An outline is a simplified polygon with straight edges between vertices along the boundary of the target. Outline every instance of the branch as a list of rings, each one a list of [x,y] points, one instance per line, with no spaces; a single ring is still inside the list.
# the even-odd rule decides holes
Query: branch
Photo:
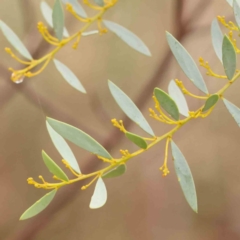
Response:
[[[79,189],[79,184],[75,184],[67,189],[63,189],[60,194],[61,195],[58,199],[58,201],[48,207],[48,211],[46,211],[37,216],[33,219],[20,231],[15,233],[7,239],[10,240],[30,240],[35,238],[35,237],[42,228],[49,223],[54,215],[74,198],[78,194],[80,194]],[[165,71],[169,65],[172,58],[172,54],[169,49],[163,58],[164,60],[159,63],[159,67],[153,77],[153,78],[146,82],[146,86],[143,87],[146,96],[151,96],[152,90],[159,82],[163,81]],[[179,41],[181,41],[191,32],[186,30],[189,25],[189,22],[183,24],[182,19],[182,11],[184,6],[185,0],[176,0],[176,12],[174,16],[178,16],[175,19],[176,25],[175,23],[176,28],[174,34]],[[115,129],[113,129],[106,139],[101,143],[105,148],[109,149],[115,146],[120,140],[121,142],[122,134]],[[82,162],[86,163],[85,167],[85,171],[91,172],[98,168],[102,164],[99,162],[93,165],[88,163],[95,157],[91,157]],[[143,109],[147,101],[142,98],[142,94],[141,91],[135,102],[137,106],[141,109]],[[126,117],[122,117],[126,127],[129,128],[133,123]],[[196,12],[194,17],[192,13],[192,17],[196,18]],[[56,113],[60,110],[56,108]],[[35,99],[31,100],[36,103]],[[198,9],[199,5],[195,7]]]

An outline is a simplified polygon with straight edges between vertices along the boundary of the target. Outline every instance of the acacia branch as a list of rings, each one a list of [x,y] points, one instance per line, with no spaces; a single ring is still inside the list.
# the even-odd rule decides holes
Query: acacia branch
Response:
[[[79,185],[78,183],[68,187],[68,190],[63,189],[59,194],[58,201],[48,207],[48,210],[42,213],[29,221],[29,223],[21,230],[18,232],[12,234],[14,235],[9,236],[8,240],[33,240],[38,233],[46,225],[50,222],[55,213],[71,202],[74,197],[79,193]],[[172,54],[170,50],[168,50],[163,58],[164,60],[159,63],[159,67],[153,77],[153,78],[146,82],[146,84],[143,88],[145,95],[150,97],[152,94],[152,90],[159,82],[163,81],[165,72],[170,63],[172,58]],[[181,42],[190,32],[187,28],[191,25],[188,21],[183,23],[183,11],[185,0],[176,0],[175,16],[176,26],[174,36]],[[123,136],[118,130],[114,128],[103,142],[101,142],[105,148],[109,149],[115,146],[120,141]],[[98,168],[101,163],[98,163],[93,165],[88,163],[93,158],[95,159],[95,157],[89,157],[91,158],[84,161],[86,163],[84,167],[87,172],[91,172]],[[142,93],[140,92],[139,96],[134,101],[140,110],[143,109],[147,101],[142,98]],[[125,116],[122,118],[127,128],[130,128],[133,123]],[[38,105],[35,98],[33,98],[34,94],[28,94],[27,96],[34,104]],[[61,112],[59,108],[54,106],[56,112]],[[49,105],[49,101],[45,99],[45,106]],[[212,1],[208,0],[203,2],[209,3]],[[201,17],[202,12],[199,12],[199,17]],[[195,14],[194,18],[196,20],[196,12]],[[195,7],[198,9],[199,5]],[[191,17],[187,20],[190,21]],[[66,190],[69,193],[66,194]]]

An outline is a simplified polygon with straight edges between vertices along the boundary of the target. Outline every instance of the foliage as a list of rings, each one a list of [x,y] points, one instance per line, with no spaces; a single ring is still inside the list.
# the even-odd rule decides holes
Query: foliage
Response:
[[[85,132],[66,123],[49,118],[46,122],[48,131],[53,142],[63,159],[63,163],[75,178],[70,178],[43,150],[42,155],[44,162],[56,181],[52,183],[46,182],[43,177],[39,175],[40,183],[28,177],[28,183],[38,188],[52,190],[24,212],[20,219],[26,219],[34,216],[46,208],[53,199],[56,193],[60,188],[85,179],[90,179],[89,183],[80,189],[85,190],[96,182],[95,188],[90,203],[90,209],[101,208],[107,202],[107,191],[103,179],[121,176],[126,172],[126,166],[129,160],[143,153],[162,141],[166,141],[165,154],[163,164],[160,168],[164,177],[170,173],[168,169],[169,147],[171,150],[176,174],[184,195],[191,208],[196,212],[198,211],[196,190],[191,171],[185,158],[181,151],[173,140],[175,134],[179,129],[190,121],[197,118],[205,118],[211,114],[219,100],[223,100],[224,104],[240,127],[240,109],[229,101],[224,98],[224,93],[240,76],[240,72],[237,68],[237,55],[240,51],[233,36],[233,32],[239,33],[240,19],[240,0],[227,1],[233,8],[237,25],[232,22],[226,22],[225,18],[220,16],[212,22],[211,30],[213,47],[217,56],[222,63],[225,75],[216,74],[203,58],[199,58],[200,65],[207,70],[206,74],[227,82],[221,89],[213,93],[209,93],[205,81],[192,57],[180,42],[167,32],[166,37],[170,48],[177,62],[190,81],[202,92],[201,96],[196,95],[187,90],[182,81],[176,79],[169,82],[168,93],[158,88],[153,89],[153,99],[155,110],[149,107],[150,117],[164,124],[173,126],[171,130],[161,136],[156,136],[151,127],[141,112],[130,98],[118,87],[113,82],[108,81],[109,90],[119,106],[130,119],[146,132],[147,136],[139,136],[127,130],[121,120],[114,119],[110,120],[114,126],[124,133],[127,139],[140,148],[131,154],[128,150],[120,150],[121,158],[115,158],[99,143]],[[55,0],[52,10],[45,2],[41,2],[41,11],[48,24],[54,28],[55,36],[52,35],[43,23],[38,23],[38,30],[46,41],[55,47],[50,53],[37,60],[33,58],[16,34],[1,20],[0,26],[3,33],[14,47],[27,61],[20,59],[9,48],[5,49],[14,59],[27,66],[21,70],[8,69],[12,72],[12,80],[17,83],[22,82],[24,77],[32,77],[38,74],[53,60],[57,69],[69,84],[81,92],[86,92],[74,73],[65,65],[55,58],[55,54],[71,41],[75,40],[72,48],[76,49],[82,37],[97,33],[103,34],[108,31],[102,27],[102,23],[131,47],[141,53],[151,57],[149,49],[135,34],[116,23],[102,19],[105,12],[116,4],[118,0],[96,0],[94,5],[87,0],[83,0],[83,4],[99,12],[94,17],[88,17],[80,4],[75,0]],[[104,162],[107,166],[97,171],[87,174],[82,173],[75,157],[65,139],[88,151]],[[70,36],[64,24],[64,13],[62,3],[66,4],[67,10],[84,25],[78,32]],[[188,95],[194,99],[199,99],[203,102],[202,106],[194,111],[190,111],[184,95]],[[98,26],[98,31],[85,32],[95,21]],[[223,34],[218,22],[228,30],[227,34]],[[32,73],[32,69],[40,65],[40,70]]]

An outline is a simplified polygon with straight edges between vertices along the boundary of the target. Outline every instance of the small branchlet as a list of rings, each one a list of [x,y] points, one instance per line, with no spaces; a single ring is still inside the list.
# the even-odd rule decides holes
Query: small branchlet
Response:
[[[237,43],[236,39],[233,38],[233,33],[231,30],[228,35],[230,40],[232,43],[237,54],[239,54],[240,53],[240,49],[237,47]]]
[[[66,45],[75,39],[75,41],[72,46],[76,50],[81,39],[82,35],[92,24],[96,22],[99,29],[99,34],[101,35],[107,32],[108,29],[102,28],[101,24],[102,20],[102,17],[107,10],[112,7],[116,4],[118,0],[108,0],[104,1],[105,5],[102,7],[95,5],[91,4],[88,0],[84,0],[84,4],[93,9],[99,11],[96,15],[90,18],[83,18],[77,15],[72,6],[68,3],[66,6],[67,11],[71,13],[75,18],[81,22],[86,24],[77,32],[71,36],[60,41],[56,38],[50,34],[46,26],[40,21],[37,26],[38,30],[46,42],[56,47],[52,51],[39,59],[34,59],[31,61],[25,61],[19,58],[8,48],[5,49],[7,53],[17,61],[22,64],[27,65],[27,67],[20,70],[16,70],[12,68],[8,70],[12,72],[11,79],[12,81],[17,83],[21,81],[25,77],[29,78],[35,76],[39,74],[47,67],[49,63],[60,50]],[[41,65],[40,69],[34,72],[32,70]]]
[[[112,119],[111,121],[114,127],[118,128],[119,130],[125,133],[127,132],[123,124],[123,121],[121,120],[117,121],[116,119]]]
[[[199,60],[200,66],[205,67],[203,68],[207,69],[206,75],[221,79],[227,79],[227,76],[223,75],[221,75],[214,73],[214,72],[209,65],[209,64],[206,60],[206,63],[202,57],[200,57]]]
[[[160,170],[162,171],[164,177],[168,175],[170,173],[167,165],[168,159],[169,143],[171,140],[171,136],[168,136],[166,142],[165,153],[164,162],[162,166],[161,168],[160,166]]]
[[[227,23],[225,19],[225,16],[218,16],[217,18],[220,23],[231,31],[236,31],[238,32],[239,30],[237,26],[231,21],[230,21]]]

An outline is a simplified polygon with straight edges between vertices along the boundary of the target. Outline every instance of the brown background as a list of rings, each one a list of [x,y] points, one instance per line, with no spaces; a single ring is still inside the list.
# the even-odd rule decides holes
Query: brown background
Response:
[[[41,149],[46,150],[59,164],[61,159],[50,140],[45,127],[45,115],[70,123],[87,132],[99,141],[115,156],[119,156],[118,150],[128,148],[131,152],[136,148],[111,126],[110,119],[114,117],[126,119],[124,115],[111,96],[107,86],[107,79],[111,79],[133,99],[147,117],[149,107],[153,106],[151,95],[154,87],[160,87],[166,90],[169,79],[178,78],[185,81],[186,86],[194,92],[199,93],[182,72],[170,53],[165,38],[166,29],[180,40],[196,60],[201,56],[208,60],[215,71],[222,73],[222,68],[211,46],[210,27],[211,21],[218,15],[225,15],[229,21],[233,19],[231,8],[224,0],[130,0],[119,0],[118,4],[106,14],[105,18],[116,22],[133,31],[146,43],[153,55],[151,59],[133,50],[111,33],[101,36],[95,35],[82,39],[77,51],[73,51],[70,47],[65,47],[56,57],[67,65],[77,74],[87,91],[87,95],[82,94],[70,87],[59,74],[52,63],[42,74],[18,85],[12,83],[7,68],[11,66],[17,68],[21,67],[3,51],[4,47],[9,45],[2,34],[0,38],[1,69],[0,94],[0,214],[0,239],[15,240],[63,240],[67,239],[76,240],[82,239],[127,240],[166,239],[170,240],[231,239],[240,239],[239,217],[240,213],[240,163],[239,152],[240,130],[222,103],[218,104],[211,116],[206,119],[200,119],[190,122],[173,137],[187,158],[195,180],[199,204],[199,215],[192,212],[185,200],[178,184],[171,161],[169,165],[171,174],[163,179],[158,169],[162,165],[164,152],[164,142],[129,162],[127,173],[122,177],[106,181],[108,192],[108,203],[100,210],[90,210],[88,206],[93,191],[93,187],[84,192],[80,190],[81,183],[62,189],[48,208],[38,216],[27,221],[19,222],[19,216],[33,203],[43,195],[46,191],[36,189],[26,184],[26,179],[31,176],[35,178],[41,174],[50,180],[51,176],[44,165],[41,156]],[[43,42],[36,29],[36,25],[39,20],[43,21],[39,7],[39,1],[25,0],[1,0],[0,17],[21,37],[35,58],[39,58],[50,50],[49,46]],[[83,172],[87,173],[101,167],[102,163],[83,150],[71,145]],[[239,81],[225,94],[229,100],[240,106],[239,89]],[[207,85],[212,93],[223,85],[224,81],[206,77]],[[66,25],[72,34],[80,28],[79,24],[67,13]],[[155,131],[159,134],[166,132],[168,128],[148,118]],[[130,131],[141,134],[141,130],[127,119],[126,123]],[[190,109],[196,109],[202,102],[189,100]]]

